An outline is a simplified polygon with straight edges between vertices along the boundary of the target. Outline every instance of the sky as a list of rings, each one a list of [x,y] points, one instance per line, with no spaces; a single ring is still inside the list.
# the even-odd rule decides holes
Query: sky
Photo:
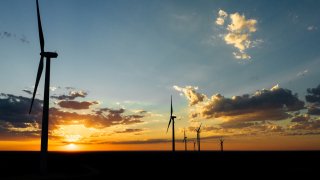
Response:
[[[93,0],[39,0],[46,51],[58,52],[59,56],[51,61],[49,136],[49,150],[54,151],[78,150],[82,151],[127,150],[171,150],[171,127],[166,134],[170,112],[170,96],[172,95],[174,113],[177,117],[175,125],[177,150],[185,150],[182,140],[184,129],[187,136],[189,150],[193,150],[193,143],[196,137],[195,129],[202,123],[201,144],[203,150],[220,150],[219,138],[225,139],[225,150],[319,150],[320,130],[320,69],[320,54],[318,43],[320,39],[320,2],[316,0],[272,0],[268,1],[256,0],[229,1],[217,0],[119,0],[115,1]],[[40,141],[44,77],[41,79],[32,113],[28,114],[40,56],[40,50],[35,0],[2,0],[0,9],[0,150],[29,150],[36,151],[40,149]]]

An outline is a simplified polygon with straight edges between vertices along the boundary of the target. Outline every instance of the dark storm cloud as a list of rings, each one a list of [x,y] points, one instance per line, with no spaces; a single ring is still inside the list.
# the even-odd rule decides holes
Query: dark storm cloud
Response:
[[[50,96],[52,97],[50,98],[61,100],[73,100],[78,97],[84,98],[85,97],[89,94],[88,93],[84,91],[70,91],[68,95]]]
[[[291,90],[280,88],[277,86],[269,90],[264,89],[259,91],[252,95],[247,94],[240,96],[235,96],[231,98],[227,98],[219,94],[212,96],[210,100],[199,108],[197,115],[208,119],[213,118],[217,118],[222,117],[228,120],[239,121],[253,121],[276,120],[282,120],[287,118],[291,116],[288,112],[296,111],[300,110],[304,108],[304,102],[298,99],[297,94],[292,94]]]
[[[81,101],[83,102],[75,101],[60,101],[59,103],[58,101],[58,105],[63,108],[73,109],[77,110],[88,109],[90,108],[90,106],[98,104],[98,102],[96,101],[88,102],[90,101]]]

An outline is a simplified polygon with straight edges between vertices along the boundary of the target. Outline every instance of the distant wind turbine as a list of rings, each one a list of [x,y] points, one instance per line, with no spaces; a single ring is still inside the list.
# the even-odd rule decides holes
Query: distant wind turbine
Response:
[[[167,133],[170,126],[172,120],[172,151],[175,152],[175,132],[174,128],[175,120],[176,116],[173,115],[172,98],[172,95],[171,98],[171,109],[169,123],[167,129]]]
[[[194,147],[194,151],[196,151],[196,141],[194,139],[193,143]]]
[[[184,137],[183,141],[185,146],[185,151],[187,151],[187,139],[185,131],[185,128],[184,131]]]
[[[200,129],[202,124],[202,122],[197,130],[196,128],[197,137],[198,151],[200,151],[200,136],[201,130]]]
[[[36,0],[37,12],[38,30],[39,34],[40,46],[41,51],[40,54],[40,59],[34,90],[30,108],[29,113],[30,114],[31,113],[33,104],[37,90],[40,79],[42,74],[43,68],[43,62],[45,57],[46,59],[46,64],[45,83],[44,90],[43,107],[42,122],[41,143],[41,171],[46,174],[47,168],[47,160],[48,138],[48,130],[49,108],[49,98],[50,76],[50,64],[51,58],[57,58],[58,54],[55,52],[45,52],[44,50],[44,46],[45,44],[44,39],[41,22],[38,0]]]
[[[220,145],[221,151],[222,153],[224,149],[223,148],[224,139],[222,138],[220,138]]]

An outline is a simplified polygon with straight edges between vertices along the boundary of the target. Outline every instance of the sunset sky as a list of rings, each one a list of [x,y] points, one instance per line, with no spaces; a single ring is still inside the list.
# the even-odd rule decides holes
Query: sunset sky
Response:
[[[183,130],[186,129],[189,150],[193,150],[193,142],[196,136],[195,130],[202,122],[201,145],[203,150],[220,150],[219,138],[225,138],[225,150],[320,150],[320,53],[319,49],[320,35],[320,0],[271,0],[267,1],[257,0],[228,1],[216,0],[119,0],[115,1],[95,0],[39,0],[46,51],[55,51],[60,55],[51,62],[51,77],[49,133],[49,150],[171,150],[171,129],[166,133],[170,112],[170,95],[172,95],[174,112],[176,116],[176,145],[178,150],[183,150]],[[35,0],[2,0],[0,9],[0,150],[40,150],[40,141],[44,76],[41,79],[32,113],[28,114],[40,56],[40,50]]]

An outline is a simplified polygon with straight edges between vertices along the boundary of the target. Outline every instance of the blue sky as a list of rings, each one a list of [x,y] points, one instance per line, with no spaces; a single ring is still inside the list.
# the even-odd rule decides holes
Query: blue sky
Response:
[[[319,84],[320,70],[319,32],[320,24],[319,14],[320,2],[315,0],[297,1],[279,1],[275,0],[265,1],[244,0],[240,1],[225,1],[201,0],[197,1],[177,0],[119,0],[115,1],[93,0],[39,0],[46,45],[45,50],[58,52],[58,58],[52,61],[51,86],[72,87],[88,91],[86,99],[102,101],[104,106],[117,107],[117,102],[127,107],[135,109],[146,109],[155,113],[165,114],[169,109],[169,98],[172,93],[176,107],[181,116],[188,117],[188,101],[173,88],[174,85],[184,87],[189,85],[199,87],[198,91],[209,97],[217,93],[230,97],[235,95],[250,94],[265,88],[269,89],[278,84],[282,88],[287,88],[298,94],[303,101],[307,88],[315,87]],[[35,4],[35,0],[2,0],[0,8],[0,73],[1,92],[26,96],[22,89],[32,89],[35,79],[39,58],[40,47],[39,47]],[[226,43],[223,37],[227,32],[225,27],[215,24],[220,9],[230,14],[238,13],[248,19],[255,19],[257,30],[249,36],[251,41],[258,43],[253,47],[247,48],[246,52],[252,57],[248,60],[236,59],[233,54],[238,49]],[[43,80],[38,90],[42,100]],[[10,37],[4,36],[4,32],[12,33]],[[22,43],[21,38],[28,40]]]

